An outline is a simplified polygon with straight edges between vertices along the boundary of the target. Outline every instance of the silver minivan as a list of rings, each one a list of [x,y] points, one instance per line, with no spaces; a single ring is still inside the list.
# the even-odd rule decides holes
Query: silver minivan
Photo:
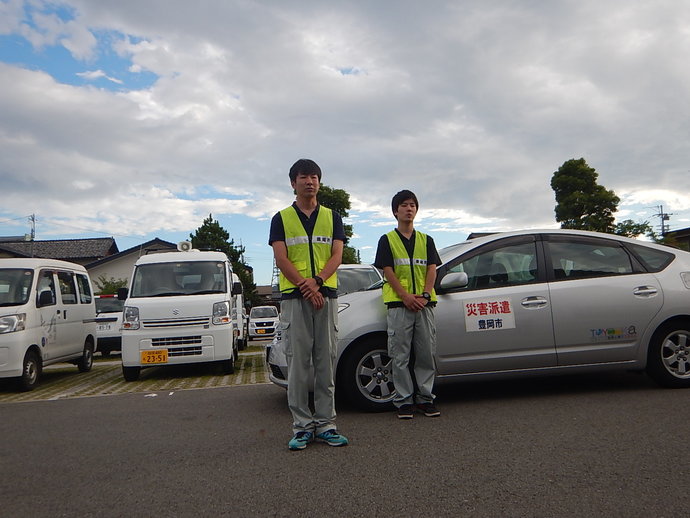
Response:
[[[20,390],[32,390],[37,384],[44,366],[60,362],[71,362],[78,366],[80,372],[91,370],[96,340],[95,306],[92,287],[88,273],[83,266],[58,260],[29,258],[2,258],[0,262],[0,378],[17,378]]]

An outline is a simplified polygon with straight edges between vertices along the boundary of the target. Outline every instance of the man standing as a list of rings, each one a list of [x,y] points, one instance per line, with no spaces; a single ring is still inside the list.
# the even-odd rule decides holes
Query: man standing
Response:
[[[393,380],[397,394],[394,401],[400,419],[413,419],[414,403],[425,416],[435,417],[440,415],[434,404],[433,386],[435,373],[435,347],[436,333],[434,317],[436,268],[441,262],[432,238],[414,229],[413,222],[418,210],[418,201],[414,193],[403,189],[392,198],[392,211],[398,222],[397,228],[381,237],[379,241],[374,265],[383,270],[386,281],[383,288],[383,301],[387,305],[388,353],[393,362]],[[410,358],[413,350],[414,356],[413,365],[414,381],[410,371]]]
[[[288,404],[293,416],[293,437],[288,444],[289,450],[302,450],[315,439],[333,446],[346,446],[349,440],[339,433],[335,427],[334,374],[336,353],[337,301],[337,282],[336,271],[341,262],[345,236],[341,216],[318,203],[317,198],[322,172],[314,160],[300,159],[291,168],[289,174],[291,185],[296,194],[295,203],[274,215],[271,224],[269,243],[273,248],[276,264],[280,271],[279,286],[282,295],[280,321],[282,336],[287,342],[286,352],[288,363]],[[311,363],[314,367],[314,412],[309,407],[310,373]]]

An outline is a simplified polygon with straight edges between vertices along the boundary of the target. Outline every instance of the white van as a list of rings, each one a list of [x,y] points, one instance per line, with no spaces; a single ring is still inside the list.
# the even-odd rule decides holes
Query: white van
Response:
[[[223,252],[192,250],[188,241],[178,244],[178,249],[189,251],[157,253],[140,257],[135,264],[129,290],[125,288],[118,289],[118,297],[126,300],[123,312],[122,335],[122,355],[123,375],[126,381],[138,380],[141,368],[164,365],[210,362],[220,362],[225,373],[233,373],[238,351],[237,339],[232,320],[233,296],[242,288],[233,282],[230,262]]]
[[[0,378],[11,377],[17,378],[20,390],[32,390],[37,384],[44,366],[60,362],[72,362],[84,373],[92,368],[96,338],[95,307],[91,283],[87,272],[83,266],[58,260],[29,258],[1,258],[0,263]]]

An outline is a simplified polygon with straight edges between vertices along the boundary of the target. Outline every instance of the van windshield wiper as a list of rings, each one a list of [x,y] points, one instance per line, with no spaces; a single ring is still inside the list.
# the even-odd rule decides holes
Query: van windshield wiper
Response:
[[[187,294],[190,295],[208,294],[221,293],[225,293],[225,291],[220,289],[209,289],[205,290],[202,290],[189,293]]]
[[[176,296],[185,295],[185,293],[181,292],[161,292],[163,293],[158,293],[150,295],[152,297],[159,297]]]

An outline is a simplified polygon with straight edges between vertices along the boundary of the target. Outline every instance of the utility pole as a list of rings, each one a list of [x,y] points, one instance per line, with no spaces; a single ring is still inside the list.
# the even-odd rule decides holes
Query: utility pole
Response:
[[[34,248],[35,232],[35,228],[36,220],[35,213],[32,213],[28,218],[31,224],[31,231],[30,235],[31,247],[30,246],[31,252],[31,257],[35,256],[34,255]]]
[[[653,216],[659,217],[661,221],[660,225],[661,235],[663,238],[670,229],[667,222],[670,220],[670,216],[674,213],[665,213],[663,209],[663,205],[657,206],[658,212]]]
[[[279,281],[280,271],[276,263],[274,257],[273,263],[273,267],[271,283],[272,298],[280,298],[280,294]]]

